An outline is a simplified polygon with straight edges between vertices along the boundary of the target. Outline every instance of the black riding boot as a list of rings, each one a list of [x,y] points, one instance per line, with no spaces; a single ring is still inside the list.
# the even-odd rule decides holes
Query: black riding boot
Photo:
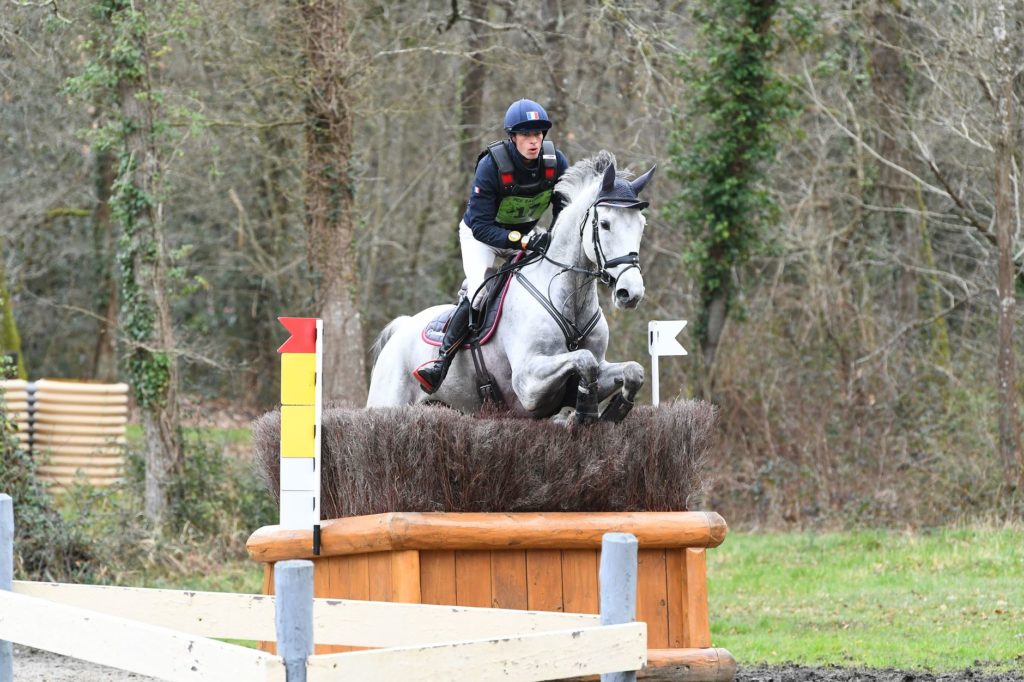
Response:
[[[429,394],[436,392],[440,387],[447,373],[453,358],[457,354],[466,338],[469,328],[471,306],[469,296],[462,299],[450,318],[439,353],[438,359],[423,364],[413,372],[414,378],[420,383],[422,390]]]

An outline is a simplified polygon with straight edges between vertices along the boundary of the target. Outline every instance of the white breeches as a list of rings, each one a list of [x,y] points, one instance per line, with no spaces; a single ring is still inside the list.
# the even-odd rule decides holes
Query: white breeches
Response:
[[[494,266],[497,257],[507,257],[515,254],[516,249],[499,249],[480,242],[475,239],[470,229],[464,222],[460,222],[459,233],[462,257],[467,287],[467,295],[474,296],[485,278],[487,269]],[[474,307],[478,308],[477,301],[474,301]]]

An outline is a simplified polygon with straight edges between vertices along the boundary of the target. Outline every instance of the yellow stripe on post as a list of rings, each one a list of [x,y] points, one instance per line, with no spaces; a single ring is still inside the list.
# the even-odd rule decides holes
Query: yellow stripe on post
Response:
[[[282,353],[281,358],[281,405],[313,405],[315,401],[316,375],[316,355],[312,353]]]
[[[282,405],[281,412],[281,457],[315,458],[315,407],[311,405]]]

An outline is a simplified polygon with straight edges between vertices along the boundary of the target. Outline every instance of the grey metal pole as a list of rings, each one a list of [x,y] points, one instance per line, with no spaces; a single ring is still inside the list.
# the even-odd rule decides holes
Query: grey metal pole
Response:
[[[622,624],[634,622],[636,615],[636,599],[638,542],[634,535],[625,533],[608,533],[603,536],[599,575],[600,603],[600,625]],[[637,682],[637,671],[626,671],[601,674],[601,682]]]
[[[314,652],[313,623],[313,563],[307,560],[278,561],[274,568],[276,604],[275,621],[277,637],[277,652],[284,660],[287,682],[307,682],[306,666],[307,658]]]
[[[11,497],[6,494],[0,494],[0,590],[12,591],[13,571],[13,551],[14,531],[13,502]],[[8,641],[0,641],[0,682],[13,682],[13,654],[12,643]]]

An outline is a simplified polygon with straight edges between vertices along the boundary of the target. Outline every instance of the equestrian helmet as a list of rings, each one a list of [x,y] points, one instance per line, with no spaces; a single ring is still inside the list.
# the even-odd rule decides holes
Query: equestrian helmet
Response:
[[[552,125],[544,108],[538,103],[528,99],[520,99],[509,106],[504,118],[504,129],[509,134],[531,131],[541,131],[545,132],[550,129]]]

